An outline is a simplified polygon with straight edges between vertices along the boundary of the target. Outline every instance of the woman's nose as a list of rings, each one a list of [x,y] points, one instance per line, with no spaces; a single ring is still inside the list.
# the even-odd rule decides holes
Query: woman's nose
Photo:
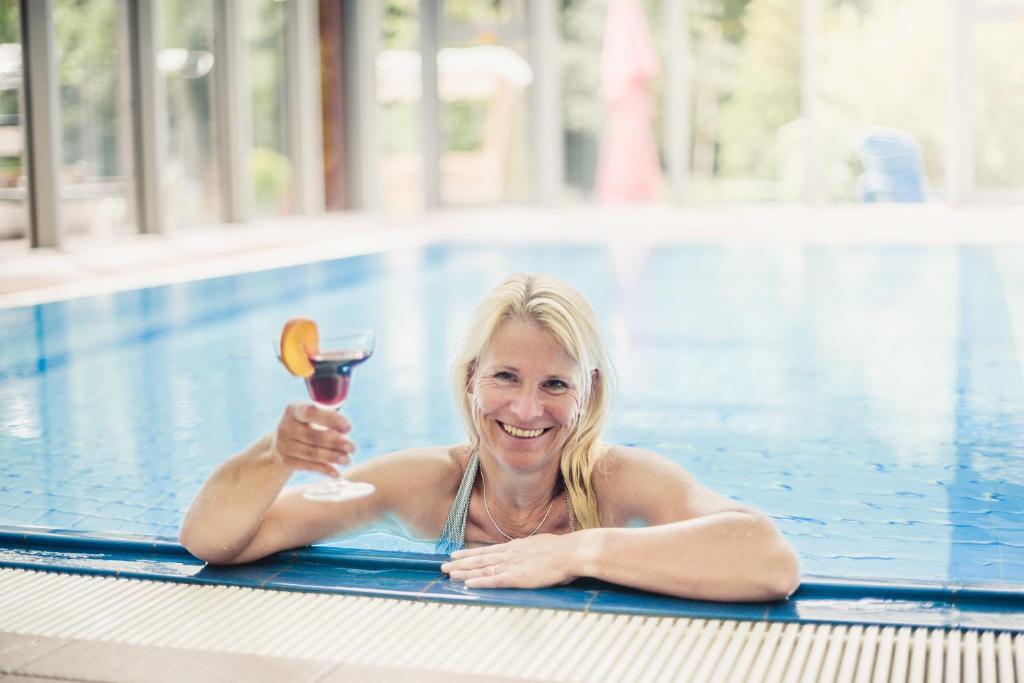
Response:
[[[543,412],[543,407],[534,391],[524,387],[517,392],[510,408],[518,419],[525,423],[540,416]]]

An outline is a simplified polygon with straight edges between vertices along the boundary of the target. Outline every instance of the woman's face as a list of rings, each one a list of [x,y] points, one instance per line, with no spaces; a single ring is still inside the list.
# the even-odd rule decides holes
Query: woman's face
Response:
[[[524,472],[535,470],[560,457],[561,451],[579,417],[582,392],[580,367],[552,336],[535,323],[510,318],[499,325],[480,358],[469,384],[470,398],[482,448],[497,458],[507,468]]]

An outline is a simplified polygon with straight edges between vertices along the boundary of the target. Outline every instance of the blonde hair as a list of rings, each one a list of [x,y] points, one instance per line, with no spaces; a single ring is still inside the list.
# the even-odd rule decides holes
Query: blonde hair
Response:
[[[578,415],[561,454],[560,468],[568,492],[573,515],[579,529],[600,527],[596,495],[592,483],[592,474],[603,451],[600,437],[606,422],[613,394],[611,365],[596,323],[596,317],[589,303],[569,285],[549,276],[539,274],[520,273],[511,276],[492,291],[479,305],[452,370],[452,386],[459,414],[474,449],[478,446],[480,438],[473,416],[473,407],[468,388],[479,358],[499,326],[509,318],[537,324],[553,336],[582,369],[581,402]]]

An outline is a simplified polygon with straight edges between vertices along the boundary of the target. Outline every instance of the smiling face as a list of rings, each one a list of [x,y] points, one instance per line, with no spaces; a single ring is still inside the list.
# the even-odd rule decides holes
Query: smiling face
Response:
[[[480,438],[480,449],[496,458],[505,468],[528,473],[558,462],[561,452],[580,415],[581,393],[580,367],[551,334],[535,323],[512,318],[500,324],[478,360],[468,387],[475,425]]]

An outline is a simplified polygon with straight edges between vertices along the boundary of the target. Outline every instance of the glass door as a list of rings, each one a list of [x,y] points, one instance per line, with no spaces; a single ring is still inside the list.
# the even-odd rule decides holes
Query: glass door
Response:
[[[487,204],[528,201],[531,191],[528,170],[530,166],[530,88],[533,81],[533,71],[529,59],[529,25],[525,0],[444,0],[441,15],[440,48],[437,59],[441,138],[440,150],[441,202],[452,205]]]
[[[22,49],[20,37],[19,2],[15,0],[0,0],[0,247],[28,248],[29,244],[28,212],[26,207],[27,191],[27,177],[25,171],[24,147],[25,135],[21,104],[22,72]]]

